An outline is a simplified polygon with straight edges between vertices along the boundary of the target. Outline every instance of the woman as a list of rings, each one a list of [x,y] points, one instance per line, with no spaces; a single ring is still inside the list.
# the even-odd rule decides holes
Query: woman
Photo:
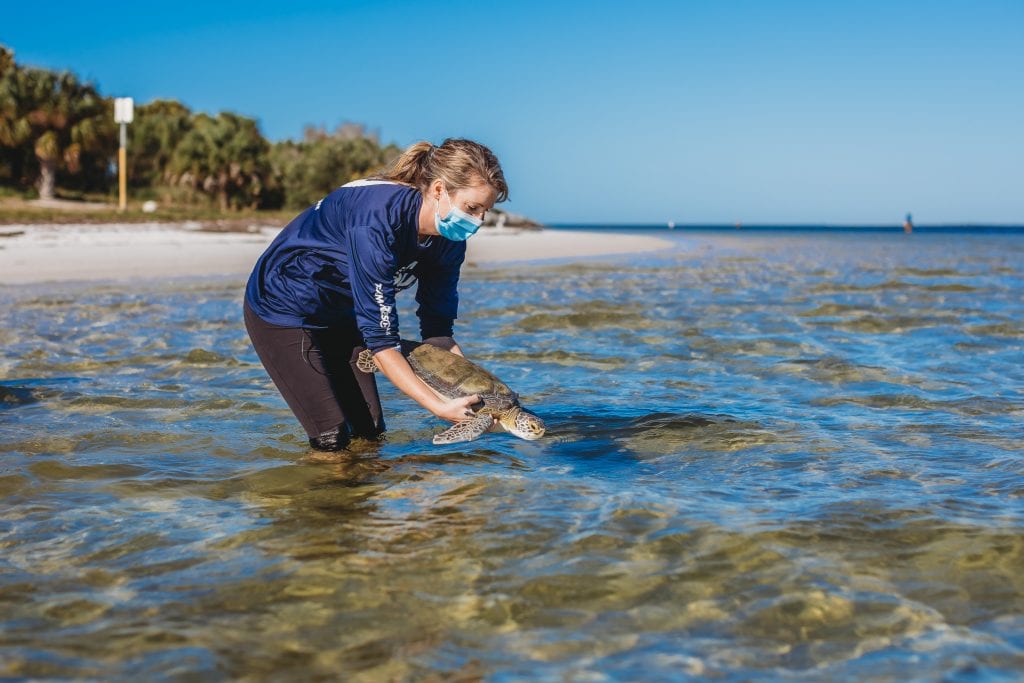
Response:
[[[487,147],[465,139],[446,139],[440,147],[422,141],[407,148],[388,171],[373,179],[356,181],[340,187],[297,216],[271,244],[257,262],[247,284],[244,308],[245,325],[261,362],[306,431],[312,448],[329,452],[345,448],[351,437],[377,438],[385,429],[375,378],[356,369],[355,362],[362,349],[369,348],[379,369],[404,393],[438,417],[453,422],[471,418],[476,396],[446,400],[438,397],[414,373],[399,349],[399,324],[395,294],[417,282],[416,302],[423,341],[463,354],[452,335],[458,304],[457,286],[467,238],[476,232],[494,203],[508,199],[508,189],[497,159]]]

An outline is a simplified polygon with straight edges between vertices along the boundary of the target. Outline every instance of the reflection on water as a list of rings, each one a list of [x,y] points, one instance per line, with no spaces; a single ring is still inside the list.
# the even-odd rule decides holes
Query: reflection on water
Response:
[[[472,443],[434,448],[429,436],[441,426],[385,385],[391,432],[384,444],[358,443],[341,458],[308,453],[297,425],[258,364],[240,323],[240,282],[196,281],[131,287],[54,285],[0,290],[0,497],[0,678],[211,679],[504,680],[853,679],[1008,679],[1024,668],[1024,427],[1024,240],[1020,236],[781,234],[725,240],[686,236],[679,251],[593,263],[467,270],[463,292],[462,343],[547,420],[549,435],[536,443],[492,433]]]

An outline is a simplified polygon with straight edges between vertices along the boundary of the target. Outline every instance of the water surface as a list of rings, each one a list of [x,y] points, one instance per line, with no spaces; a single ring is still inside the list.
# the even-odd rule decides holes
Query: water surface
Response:
[[[197,678],[399,680],[815,680],[1010,680],[1024,667],[1024,235],[677,234],[677,250],[590,262],[465,269],[459,337],[467,352],[508,382],[549,423],[549,436],[532,444],[501,433],[447,448],[429,445],[442,426],[382,382],[390,433],[383,444],[360,444],[335,463],[312,460],[299,427],[259,365],[240,322],[241,281],[193,280],[115,285],[47,285],[0,289],[0,677],[175,680]],[[415,306],[402,302],[406,328]]]

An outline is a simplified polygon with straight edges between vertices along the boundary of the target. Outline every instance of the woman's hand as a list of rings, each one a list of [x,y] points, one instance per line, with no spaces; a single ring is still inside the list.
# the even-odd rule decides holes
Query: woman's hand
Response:
[[[441,404],[437,410],[433,411],[436,416],[442,419],[452,422],[458,422],[473,418],[476,415],[471,406],[480,400],[478,395],[472,395],[448,400]]]
[[[424,338],[423,343],[432,345],[452,352],[460,356],[464,356],[463,352],[453,337],[447,336]]]

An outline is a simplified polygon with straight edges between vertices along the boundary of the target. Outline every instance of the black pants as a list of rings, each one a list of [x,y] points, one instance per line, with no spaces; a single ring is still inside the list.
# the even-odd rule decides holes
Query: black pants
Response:
[[[262,363],[285,400],[304,428],[313,447],[322,450],[335,450],[346,447],[351,437],[378,438],[385,430],[381,406],[374,376],[358,370],[355,363],[359,354],[364,348],[362,338],[355,326],[318,330],[273,325],[261,319],[244,303],[244,320],[249,336]]]

